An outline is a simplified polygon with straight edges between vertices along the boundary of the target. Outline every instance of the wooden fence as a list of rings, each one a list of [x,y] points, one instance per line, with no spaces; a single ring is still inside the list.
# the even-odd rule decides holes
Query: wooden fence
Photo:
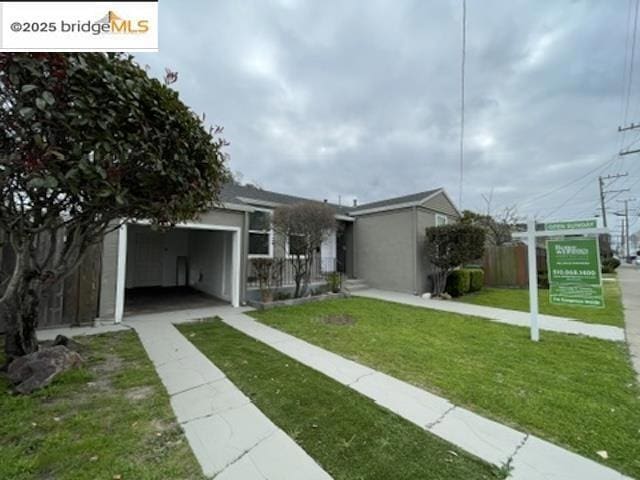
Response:
[[[73,326],[93,323],[97,315],[98,309],[101,263],[101,244],[91,248],[83,262],[74,273],[63,281],[45,290],[42,295],[39,322],[39,328],[48,328],[60,326]],[[14,261],[13,251],[8,247],[0,248],[0,278],[4,278],[13,267]],[[6,321],[2,312],[0,312],[0,332],[4,332]]]
[[[485,286],[526,288],[528,286],[527,251],[526,245],[516,245],[486,247],[483,259],[483,268],[485,272]],[[537,248],[537,264],[538,272],[546,272],[547,268],[546,261],[546,251],[542,248]]]

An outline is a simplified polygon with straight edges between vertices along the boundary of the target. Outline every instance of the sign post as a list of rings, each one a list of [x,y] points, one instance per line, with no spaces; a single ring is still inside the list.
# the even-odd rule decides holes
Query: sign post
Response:
[[[527,240],[528,262],[529,287],[529,292],[531,319],[531,330],[530,335],[532,341],[539,341],[538,308],[539,310],[538,291],[537,284],[538,282],[536,242],[536,224],[534,218],[530,218],[527,223]]]
[[[599,250],[597,235],[609,233],[607,228],[599,228],[595,219],[549,223],[545,225],[543,230],[536,230],[536,219],[528,218],[526,232],[513,233],[513,237],[523,239],[527,241],[530,312],[531,318],[530,327],[532,341],[539,341],[538,296],[536,242],[538,238],[551,237],[582,236],[582,237],[547,241],[548,264],[550,285],[550,303],[604,307],[601,282]],[[585,238],[586,235],[595,235],[595,238]]]

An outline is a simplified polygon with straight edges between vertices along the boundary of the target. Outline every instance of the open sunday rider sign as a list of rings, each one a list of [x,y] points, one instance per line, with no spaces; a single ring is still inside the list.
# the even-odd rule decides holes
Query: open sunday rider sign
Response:
[[[560,240],[547,240],[548,269],[550,288],[550,303],[554,304],[604,307],[604,303],[600,265],[599,246],[597,238],[569,238]]]

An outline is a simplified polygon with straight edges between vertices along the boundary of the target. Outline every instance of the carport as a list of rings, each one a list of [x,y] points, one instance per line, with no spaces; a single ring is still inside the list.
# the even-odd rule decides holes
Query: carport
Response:
[[[200,308],[224,304],[239,306],[240,286],[240,228],[203,224],[182,224],[166,230],[154,230],[147,224],[125,224],[120,228],[118,240],[118,276],[116,286],[116,305],[115,318],[117,323],[125,316],[149,313]]]

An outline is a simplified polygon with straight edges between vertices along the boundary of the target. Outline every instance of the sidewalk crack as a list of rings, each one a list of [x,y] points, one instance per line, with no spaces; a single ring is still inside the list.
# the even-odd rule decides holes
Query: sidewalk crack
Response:
[[[512,463],[515,457],[522,448],[523,448],[530,436],[527,432],[524,436],[520,443],[515,448],[513,453],[509,456],[507,460],[503,465],[503,469],[508,473],[513,469]]]
[[[376,373],[377,372],[374,371],[361,375],[358,377],[352,382],[347,385],[349,387],[351,387],[357,383],[364,378],[372,375]]]
[[[454,405],[451,406],[451,407],[446,410],[443,414],[434,421],[429,423],[425,424],[424,428],[428,430],[432,429],[434,427],[443,421],[448,414],[456,408],[458,408]]]
[[[229,468],[233,465],[238,462],[244,457],[261,444],[273,436],[273,435],[279,430],[275,429],[264,437],[243,451],[234,459],[228,463],[218,472],[214,474],[214,478],[220,475]],[[259,473],[262,475],[262,472]]]
[[[215,416],[219,416],[223,414],[252,404],[252,402],[248,399],[244,404],[229,407],[219,410],[214,413],[210,413],[195,417],[183,422],[180,422],[181,425],[185,425],[198,420],[209,418]],[[224,417],[220,417],[225,421]]]

